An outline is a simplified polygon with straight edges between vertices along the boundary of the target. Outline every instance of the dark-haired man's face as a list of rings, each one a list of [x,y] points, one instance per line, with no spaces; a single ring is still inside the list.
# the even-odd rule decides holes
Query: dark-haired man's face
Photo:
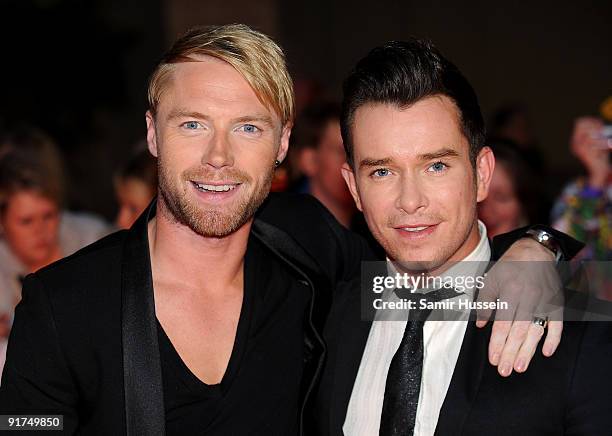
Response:
[[[370,230],[392,260],[409,263],[408,269],[436,270],[449,262],[463,259],[475,248],[479,241],[476,214],[476,203],[486,197],[494,162],[490,149],[484,148],[477,157],[476,174],[469,158],[469,143],[460,128],[456,105],[446,96],[427,97],[404,109],[389,104],[371,104],[360,107],[355,114],[352,130],[355,171],[344,166],[343,173],[359,209],[363,211]]]

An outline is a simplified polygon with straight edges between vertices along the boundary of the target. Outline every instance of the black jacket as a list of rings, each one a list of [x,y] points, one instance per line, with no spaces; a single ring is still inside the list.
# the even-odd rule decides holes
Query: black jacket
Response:
[[[612,429],[612,324],[608,322],[565,322],[561,344],[551,358],[542,356],[542,340],[527,371],[522,374],[514,373],[508,378],[502,378],[497,372],[497,368],[488,363],[488,346],[492,324],[481,330],[471,320],[467,327],[450,385],[440,412],[435,434],[440,436],[469,435],[612,435]],[[317,435],[341,435],[353,387],[372,323],[362,320],[359,283],[349,283],[337,285],[335,297],[325,328],[324,337],[328,347],[327,360],[315,397],[313,419]],[[497,258],[502,250],[508,247],[518,233],[512,233],[494,241],[493,259]],[[571,258],[582,245],[564,237],[564,252]],[[571,297],[573,307],[579,307],[581,296],[575,294]],[[608,304],[607,313],[612,312]]]

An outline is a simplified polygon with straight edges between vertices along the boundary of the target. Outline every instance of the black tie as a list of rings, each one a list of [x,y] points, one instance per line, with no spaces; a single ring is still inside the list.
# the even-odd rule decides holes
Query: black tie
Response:
[[[380,436],[406,436],[413,435],[419,396],[422,374],[424,345],[423,340],[423,326],[432,309],[420,309],[417,302],[417,309],[410,309],[409,316],[401,342],[391,361],[386,381],[380,427]],[[412,294],[433,302],[455,297],[461,294],[450,288],[444,288],[425,294]]]

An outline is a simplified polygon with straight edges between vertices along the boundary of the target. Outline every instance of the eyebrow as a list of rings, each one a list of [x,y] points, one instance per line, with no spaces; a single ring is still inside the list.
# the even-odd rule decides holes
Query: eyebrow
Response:
[[[173,120],[181,118],[189,118],[209,120],[212,118],[205,114],[196,111],[192,111],[180,108],[171,110],[168,116],[168,120]],[[271,127],[275,126],[271,117],[267,115],[247,115],[245,116],[239,117],[232,120],[232,123],[237,123],[253,121],[257,122],[261,122],[266,124]]]
[[[391,158],[375,159],[369,158],[365,158],[361,160],[359,164],[359,168],[380,166],[385,165],[391,164],[392,160]]]
[[[274,127],[274,125],[273,121],[271,117],[267,115],[247,115],[249,116],[245,116],[234,119],[233,120],[234,123],[248,122],[250,121],[261,122],[268,125],[270,127]]]
[[[172,109],[168,115],[168,120],[174,120],[180,118],[190,118],[205,119],[209,121],[210,117],[206,115],[196,111],[192,111],[185,109],[180,108],[176,109]]]
[[[460,155],[456,150],[449,148],[442,148],[442,149],[429,153],[422,154],[418,156],[418,160],[425,161],[447,157],[456,157]]]

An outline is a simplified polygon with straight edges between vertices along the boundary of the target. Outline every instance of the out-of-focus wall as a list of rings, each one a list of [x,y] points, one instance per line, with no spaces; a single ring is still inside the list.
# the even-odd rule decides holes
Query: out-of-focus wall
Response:
[[[166,26],[165,33],[168,46],[186,30],[197,25],[239,23],[244,23],[273,37],[278,37],[278,30],[280,22],[278,0],[259,0],[255,1],[233,0],[165,0],[163,7],[163,11]]]

